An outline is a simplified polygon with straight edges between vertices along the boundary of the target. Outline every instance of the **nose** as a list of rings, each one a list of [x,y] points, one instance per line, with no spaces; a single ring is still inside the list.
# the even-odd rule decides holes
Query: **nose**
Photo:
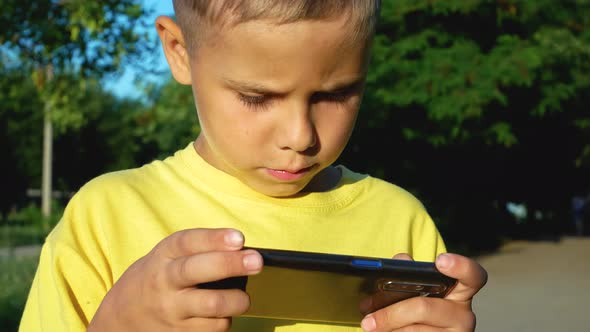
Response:
[[[311,107],[307,106],[300,106],[295,109],[289,109],[286,113],[290,115],[285,118],[284,124],[279,134],[281,138],[281,149],[289,149],[299,152],[303,152],[313,147],[317,144],[317,134],[313,119],[311,112]]]

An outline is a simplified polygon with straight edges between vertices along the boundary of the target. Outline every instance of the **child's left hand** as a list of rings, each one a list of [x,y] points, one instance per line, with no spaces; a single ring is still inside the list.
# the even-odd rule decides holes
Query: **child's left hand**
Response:
[[[367,315],[362,321],[361,326],[364,331],[373,331],[377,332],[386,331],[475,331],[476,319],[472,309],[472,297],[487,283],[487,273],[484,268],[472,259],[455,254],[448,253],[439,255],[436,260],[436,265],[440,272],[457,279],[458,283],[455,287],[444,299],[425,297],[415,297],[401,301]],[[408,254],[398,254],[393,258],[400,259],[412,259]]]

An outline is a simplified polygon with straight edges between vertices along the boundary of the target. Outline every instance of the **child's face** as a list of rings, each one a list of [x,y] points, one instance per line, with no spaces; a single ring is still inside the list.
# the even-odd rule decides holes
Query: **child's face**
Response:
[[[344,18],[330,21],[304,21],[276,26],[269,21],[250,21],[224,30],[200,46],[190,61],[190,77],[202,131],[195,144],[198,153],[213,166],[236,177],[255,190],[266,195],[280,197],[293,195],[303,190],[314,190],[306,187],[315,176],[314,183],[321,183],[328,172],[320,172],[335,162],[345,147],[353,129],[359,108],[366,71],[366,51],[365,40],[353,44]]]

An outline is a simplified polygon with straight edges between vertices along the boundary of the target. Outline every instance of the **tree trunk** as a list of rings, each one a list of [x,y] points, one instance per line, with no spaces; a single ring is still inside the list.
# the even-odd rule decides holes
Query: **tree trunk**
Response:
[[[49,228],[48,222],[51,213],[52,189],[52,158],[53,132],[51,116],[51,104],[47,101],[45,102],[44,117],[43,148],[42,192],[42,212],[44,217],[43,226],[44,230]],[[53,78],[53,69],[52,65],[48,65],[46,69],[46,83],[49,83]]]

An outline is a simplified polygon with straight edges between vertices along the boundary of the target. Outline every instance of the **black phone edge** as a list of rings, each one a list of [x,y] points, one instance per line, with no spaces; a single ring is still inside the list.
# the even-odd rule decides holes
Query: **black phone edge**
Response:
[[[415,261],[387,258],[382,258],[367,256],[360,256],[313,252],[255,247],[243,247],[243,250],[255,250],[262,256],[265,266],[281,267],[295,269],[311,270],[358,275],[380,275],[386,272],[396,273],[402,278],[406,276],[415,280],[419,276],[418,280],[423,277],[423,283],[434,279],[444,283],[450,291],[457,283],[456,279],[443,274],[438,270],[433,262]],[[230,289],[235,288],[245,290],[247,280],[247,276],[240,276],[199,284],[197,288],[212,289]],[[352,260],[363,260],[380,263],[378,267],[372,266],[356,266],[352,264]]]

